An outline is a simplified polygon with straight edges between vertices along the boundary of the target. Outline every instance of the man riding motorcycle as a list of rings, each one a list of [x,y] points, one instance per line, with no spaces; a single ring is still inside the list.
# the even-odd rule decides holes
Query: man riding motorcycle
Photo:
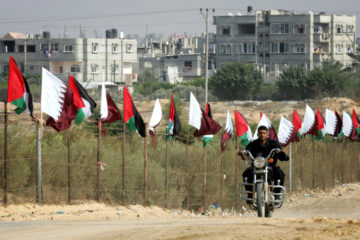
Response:
[[[258,139],[251,142],[249,144],[245,149],[250,152],[254,157],[261,156],[268,156],[272,149],[277,148],[281,149],[281,147],[277,141],[271,140],[268,137],[268,129],[264,126],[260,126],[258,129]],[[284,161],[288,161],[289,157],[285,154],[284,150],[275,154],[273,158],[274,159],[273,163],[268,164],[272,169],[269,180],[276,182],[280,179],[280,185],[284,185],[285,174],[280,168],[276,166],[277,160]],[[243,173],[243,178],[245,183],[245,177],[247,180],[247,182],[252,183],[253,181],[253,168],[249,166]],[[247,158],[246,154],[240,150],[239,154],[243,160],[246,160]],[[246,191],[252,191],[252,186],[245,186]],[[248,193],[248,198],[252,199],[252,193]],[[248,199],[246,203],[251,203]],[[276,195],[274,196],[277,198],[280,196]],[[277,189],[274,191],[278,191],[281,189]]]

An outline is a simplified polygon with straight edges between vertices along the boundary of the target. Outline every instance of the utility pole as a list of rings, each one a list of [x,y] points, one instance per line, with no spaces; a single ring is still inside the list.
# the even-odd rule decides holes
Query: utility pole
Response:
[[[209,13],[209,9],[207,8],[205,9],[205,13],[204,15],[203,10],[204,9],[200,8],[200,14],[202,14],[204,16],[206,24],[206,28],[205,45],[205,105],[204,105],[205,107],[208,101],[208,50],[209,46],[208,31],[208,27]],[[213,14],[215,11],[215,9],[212,9]]]
[[[23,72],[25,76],[26,71],[27,59],[27,37],[26,35],[24,42],[24,68]]]

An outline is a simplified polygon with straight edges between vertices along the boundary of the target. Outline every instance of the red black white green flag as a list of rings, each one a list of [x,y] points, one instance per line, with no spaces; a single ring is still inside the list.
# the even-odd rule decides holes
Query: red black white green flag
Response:
[[[294,108],[293,112],[292,121],[293,127],[294,125],[295,130],[297,133],[299,139],[301,139],[301,135],[302,137],[300,130],[302,126],[302,123],[300,118],[298,114],[295,110]]]
[[[344,111],[343,112],[343,132],[344,136],[348,138],[353,141],[359,140],[358,139],[358,135],[355,127],[353,123],[352,117],[350,117],[350,115]]]
[[[179,134],[179,133],[181,129],[181,123],[177,113],[176,110],[174,102],[173,95],[171,97],[170,109],[169,116],[169,120],[168,125],[166,129],[166,132],[169,140],[171,140],[175,135]]]
[[[229,110],[227,112],[227,117],[226,122],[225,129],[221,137],[221,141],[220,144],[221,148],[221,152],[223,152],[225,149],[225,143],[232,137],[233,133],[233,126]]]
[[[125,86],[123,87],[124,109],[123,117],[124,115],[124,120],[123,120],[127,127],[129,131],[137,131],[141,137],[145,137],[146,133],[145,132],[145,125],[143,120],[141,116],[137,110],[133,102],[130,94]]]
[[[353,120],[354,128],[355,128],[358,135],[359,137],[360,135],[360,124],[359,124],[360,122],[354,109],[353,108],[352,117],[352,122]]]
[[[15,113],[19,114],[25,111],[33,118],[33,104],[32,95],[30,89],[26,80],[22,74],[17,66],[15,61],[11,55],[9,64],[8,87],[8,91],[7,102],[12,104],[16,106]]]
[[[244,116],[239,113],[235,110],[234,111],[235,119],[236,135],[239,139],[241,144],[246,147],[251,141],[252,137],[252,134],[251,129],[247,121]]]
[[[74,103],[77,108],[77,112],[75,120],[75,123],[79,125],[80,124],[86,119],[90,117],[93,113],[95,108],[96,108],[96,104],[94,100],[89,96],[87,92],[83,87],[73,76],[69,75],[69,87],[73,92],[73,99]]]
[[[334,135],[336,137],[340,137],[342,135],[343,131],[343,122],[341,117],[335,108],[335,114],[337,121],[337,122]],[[327,125],[327,122],[326,123]]]
[[[42,80],[41,103],[41,112],[46,113],[49,117],[46,122],[46,125],[53,127],[58,132],[68,129],[71,125],[72,120],[75,119],[77,111],[77,107],[74,103],[73,97],[73,93],[72,89],[67,86],[59,79],[51,73],[44,68],[42,68]]]
[[[326,133],[325,128],[325,121],[319,110],[320,109],[317,109],[316,118],[317,131],[317,135],[315,135],[317,140],[322,140],[325,136]]]
[[[197,129],[194,133],[194,137],[198,137],[206,135],[216,134],[221,128],[221,127],[217,122],[210,118],[208,114],[204,111],[201,108],[195,97],[191,91],[190,95],[189,118],[189,124]]]
[[[101,130],[104,136],[106,135],[106,129],[104,125],[104,123],[112,123],[119,120],[122,120],[121,114],[118,108],[114,102],[113,101],[110,95],[106,91],[105,85],[104,84],[102,85],[101,98],[100,115],[96,122],[96,123],[99,127],[99,122],[101,122]]]
[[[213,134],[209,134],[205,135],[201,138],[203,138],[203,145],[206,146],[206,144],[212,140],[214,136]],[[209,103],[207,103],[206,106],[206,113],[212,120],[212,113],[211,108]]]
[[[286,146],[292,142],[298,142],[299,140],[299,138],[296,130],[292,123],[285,118],[283,117],[281,117],[278,133],[278,136],[279,142],[282,146]]]

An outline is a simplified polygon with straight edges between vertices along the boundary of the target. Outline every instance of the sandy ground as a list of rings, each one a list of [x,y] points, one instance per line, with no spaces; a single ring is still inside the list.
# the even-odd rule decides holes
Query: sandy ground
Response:
[[[258,219],[254,214],[243,209],[240,213],[232,215],[228,212],[214,211],[205,216],[181,210],[167,210],[157,207],[145,207],[137,205],[125,206],[110,206],[94,203],[85,203],[71,206],[63,205],[51,205],[39,206],[32,204],[4,206],[0,207],[0,239],[73,239],[77,240],[84,239],[181,239],[251,239],[271,239],[297,240],[308,239],[325,239],[329,240],[336,239],[360,239],[360,183],[343,185],[331,190],[323,192],[308,191],[288,195],[282,208],[275,212],[274,217],[270,219]]]

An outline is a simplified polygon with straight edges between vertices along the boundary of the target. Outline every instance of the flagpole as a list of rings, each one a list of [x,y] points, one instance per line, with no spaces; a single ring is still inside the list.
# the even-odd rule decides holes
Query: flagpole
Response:
[[[148,176],[148,166],[147,168],[148,162],[148,155],[147,138],[147,133],[146,129],[147,125],[145,122],[145,129],[144,146],[144,201],[146,205],[147,200]]]
[[[206,183],[207,185],[206,180],[206,169],[207,165],[206,146],[203,146],[203,205],[202,203],[203,207],[203,212],[205,212],[206,200]]]
[[[187,207],[188,211],[190,209],[190,205],[189,202],[190,204],[189,185],[189,170],[188,153],[189,136],[189,131],[186,136],[186,154],[185,158],[186,164],[186,182],[187,198]]]
[[[169,141],[170,140],[166,139],[166,144],[165,161],[165,208],[168,208],[168,169],[169,159],[168,155]]]
[[[41,120],[36,122],[36,138],[37,156],[37,186],[38,184],[37,191],[37,199],[39,204],[41,205],[42,203],[42,163],[41,144],[42,133],[41,126]]]
[[[335,163],[336,151],[336,147],[337,145],[335,141],[335,138],[333,138],[333,145],[332,143],[333,147],[332,162],[332,186],[334,189],[335,185]]]
[[[125,123],[126,125],[125,121],[123,124],[123,128],[122,151],[122,204],[125,205],[125,196],[126,198],[125,189],[125,140],[126,128]]]
[[[322,175],[323,179],[322,178],[323,182],[322,180],[323,183],[322,184],[323,186],[323,190],[325,190],[325,172],[326,174],[325,167],[325,153],[326,147],[325,138],[323,138],[322,147],[322,164],[323,162],[322,166],[323,165],[322,169],[323,175],[322,173],[323,177]]]
[[[100,196],[99,188],[100,184],[100,151],[101,133],[102,123],[99,119],[98,128],[97,145],[97,161],[96,166],[97,170],[96,177],[96,201],[99,202]]]
[[[312,136],[312,189],[316,188],[315,187],[315,145],[314,136]]]
[[[67,132],[67,143],[68,159],[68,204],[71,204],[71,148],[70,150],[71,146],[70,142],[71,140],[71,127]]]
[[[304,190],[304,175],[303,170],[304,166],[303,157],[303,146],[305,139],[306,135],[303,136],[305,137],[302,137],[300,144],[300,164],[301,162],[300,166],[301,172],[300,170],[301,178],[301,189]]]
[[[238,155],[238,139],[236,136],[235,155],[235,208],[238,212],[238,170],[239,166]]]
[[[3,200],[6,205],[7,203],[7,193],[8,177],[7,179],[8,171],[7,165],[8,159],[8,142],[7,144],[8,136],[8,128],[8,103],[6,102],[4,102],[4,198]]]
[[[223,200],[223,164],[224,166],[223,161],[222,155],[220,152],[220,198],[219,198],[220,207],[223,208],[223,204],[222,206]]]
[[[289,190],[291,193],[292,189],[292,143],[290,143],[289,148]]]
[[[344,181],[344,135],[342,135],[342,141],[341,148],[342,152],[341,159],[341,182],[343,185]]]

